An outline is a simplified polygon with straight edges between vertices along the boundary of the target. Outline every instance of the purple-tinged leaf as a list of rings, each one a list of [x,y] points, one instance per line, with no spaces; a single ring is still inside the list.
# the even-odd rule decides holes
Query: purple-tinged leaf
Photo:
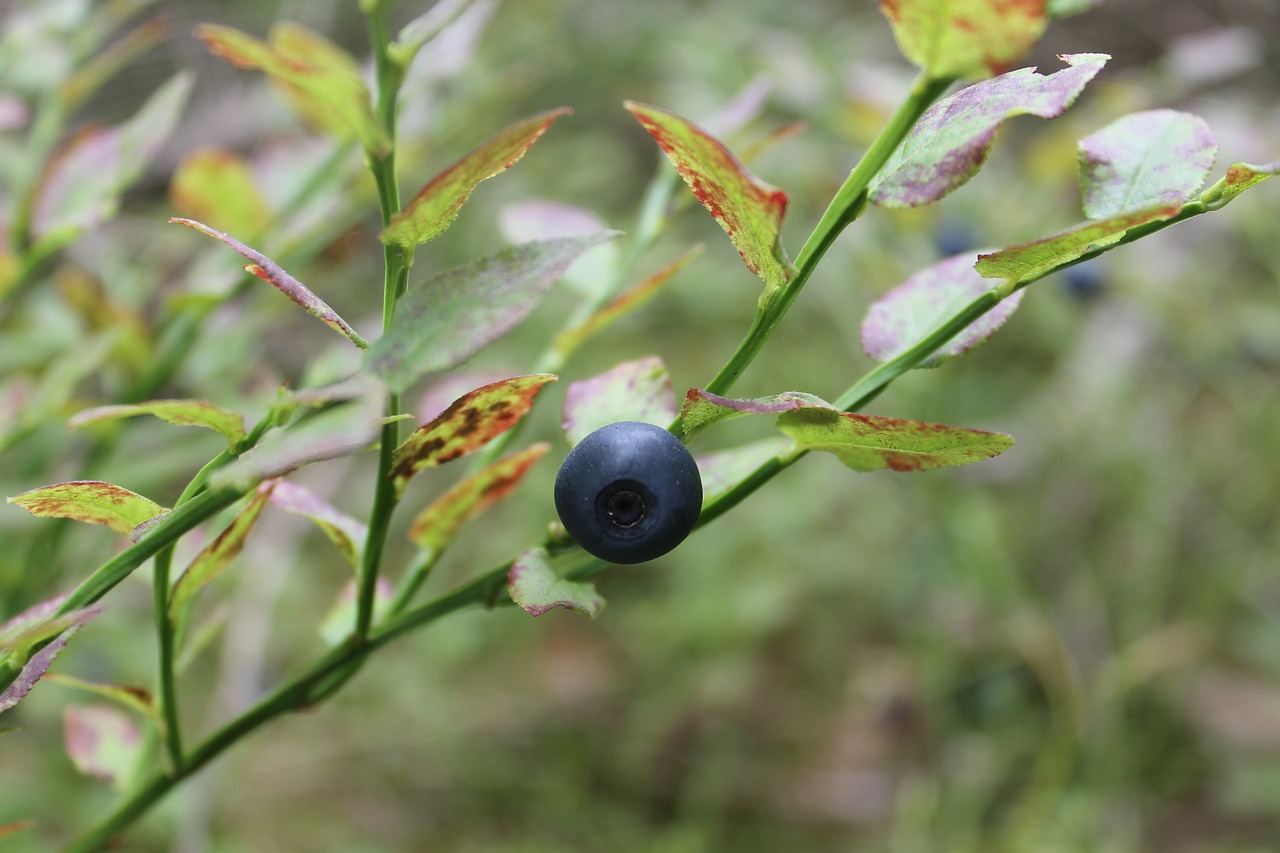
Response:
[[[814,408],[806,408],[783,413],[776,422],[780,430],[795,441],[798,450],[819,450],[831,453],[848,467],[856,471],[869,471],[887,468],[898,472],[914,472],[972,463],[995,457],[1014,444],[1013,437],[1003,434],[943,425]]]
[[[813,395],[803,392],[788,392],[755,399],[730,399],[698,389],[691,389],[687,392],[680,415],[685,435],[691,437],[699,431],[715,423],[746,415],[777,414],[799,408],[818,408],[833,409],[831,404]]]
[[[42,487],[8,498],[8,502],[16,504],[33,515],[43,517],[66,518],[84,522],[104,525],[128,536],[139,524],[164,514],[167,510],[144,497],[122,487],[107,482],[86,480],[66,482]]]
[[[79,772],[105,780],[118,790],[123,790],[133,775],[142,751],[142,739],[136,726],[126,714],[110,706],[98,705],[76,706],[67,706],[64,712],[64,740],[68,755]]]
[[[30,607],[9,619],[0,626],[0,650],[6,650],[11,649],[15,638],[34,627],[48,622],[51,617],[55,616],[69,594],[60,594]]]
[[[976,298],[998,286],[974,270],[975,254],[961,254],[942,260],[914,274],[871,306],[861,326],[862,347],[869,357],[879,361],[888,361],[912,348]],[[932,367],[961,354],[986,340],[1010,317],[1020,304],[1024,290],[1014,292],[920,363],[919,367]]]
[[[56,673],[50,673],[45,676],[46,681],[58,684],[108,699],[158,722],[160,719],[153,696],[147,689],[138,686],[98,683]]]
[[[436,500],[417,516],[408,533],[410,539],[420,548],[437,556],[451,543],[463,525],[491,506],[509,496],[530,469],[551,448],[547,442],[540,442],[524,450],[507,456],[487,466],[477,473],[461,481]]]
[[[881,0],[880,6],[891,25],[902,53],[934,79],[957,77],[972,79],[986,77],[1006,71],[1034,45],[1047,26],[1045,0]]]
[[[1082,256],[1092,249],[1113,244],[1122,238],[1129,229],[1153,222],[1171,218],[1181,212],[1182,204],[1172,206],[1156,207],[1103,220],[1084,223],[1054,236],[980,255],[975,269],[984,277],[1003,279],[1008,282],[1019,283],[1035,280],[1061,266]]]
[[[270,496],[270,502],[279,509],[311,519],[334,544],[353,568],[358,566],[360,552],[367,533],[367,525],[339,510],[304,487],[289,481],[282,480],[277,482]]]
[[[219,240],[250,261],[245,270],[269,283],[306,311],[346,337],[361,349],[367,349],[370,344],[327,304],[304,285],[268,257],[222,232],[194,220],[174,217],[168,220],[172,223],[181,224]]]
[[[253,238],[263,233],[271,221],[272,213],[244,159],[237,154],[220,148],[206,147],[187,155],[179,165],[170,183],[169,198],[174,208],[185,216],[195,220],[207,222],[216,228]]]
[[[411,285],[398,304],[388,332],[370,346],[365,358],[365,370],[386,380],[393,390],[402,391],[424,374],[456,367],[511,330],[527,316],[579,255],[616,235],[615,231],[588,236],[527,243],[510,247],[489,258],[439,274],[419,285]]]
[[[729,149],[701,128],[675,114],[629,100],[624,105],[642,124],[673,164],[699,200],[718,222],[742,257],[749,270],[759,276],[767,285],[761,300],[767,300],[790,278],[791,270],[779,244],[780,231],[788,200],[786,193],[756,178]]]
[[[575,445],[589,434],[606,425],[622,421],[638,421],[665,427],[678,416],[671,379],[663,361],[654,355],[623,363],[603,374],[571,384],[565,396],[563,428],[570,445]]]
[[[381,396],[385,390],[383,385],[375,378],[362,373],[356,373],[344,379],[322,386],[304,388],[282,394],[284,404],[309,407],[322,407],[333,403],[353,401],[371,396]]]
[[[771,458],[782,458],[793,445],[788,438],[776,437],[755,442],[730,449],[698,457],[697,463],[702,479],[704,505],[720,498]]]
[[[174,625],[180,625],[184,619],[187,606],[198,592],[218,577],[240,553],[262,510],[266,505],[277,482],[269,481],[259,486],[245,506],[239,511],[228,526],[196,556],[174,585],[169,605],[169,616]]]
[[[408,249],[436,238],[450,226],[478,184],[501,173],[516,163],[549,127],[555,119],[573,112],[565,107],[539,114],[507,128],[455,163],[428,183],[388,224],[379,237],[384,243]]]
[[[68,595],[64,594],[49,599],[31,607],[0,625],[0,651],[10,654],[17,659],[25,659],[33,647],[66,631],[84,624],[102,609],[98,605],[59,614],[59,610]]]
[[[243,415],[202,400],[155,400],[137,404],[112,405],[92,408],[80,412],[70,418],[68,424],[71,429],[77,429],[88,425],[140,415],[152,415],[171,424],[202,427],[215,431],[226,438],[232,448],[246,436]]]
[[[513,602],[535,617],[557,607],[570,609],[594,620],[605,606],[605,601],[590,583],[568,581],[560,577],[551,565],[547,551],[542,548],[534,548],[523,553],[512,565],[508,574],[508,589]]]
[[[1236,163],[1229,167],[1225,176],[1201,194],[1200,199],[1210,210],[1220,209],[1244,191],[1257,184],[1280,173],[1280,160],[1269,164],[1259,165],[1244,163]]]
[[[1119,119],[1079,142],[1080,173],[1086,218],[1095,220],[1113,217],[1156,206],[1184,205],[1202,186],[1215,160],[1218,145],[1207,123],[1196,115],[1167,109],[1130,114]]]
[[[355,624],[358,594],[357,585],[354,580],[349,580],[343,587],[334,603],[323,619],[319,630],[326,643],[331,646],[337,646],[349,637]],[[394,599],[395,590],[388,580],[379,577],[375,586],[373,617],[375,625],[386,613],[388,607]]]
[[[413,433],[395,450],[390,474],[398,493],[402,493],[409,479],[420,471],[443,464],[480,449],[492,439],[515,426],[529,412],[537,395],[548,383],[558,380],[557,376],[550,374],[534,374],[504,380],[484,386],[460,397],[436,418]]]
[[[541,199],[532,199],[503,206],[499,216],[499,228],[508,243],[516,244],[530,241],[567,237],[587,236],[607,230],[607,225],[598,215],[584,208]],[[564,275],[564,282],[576,292],[593,299],[603,295],[603,291],[611,285],[619,259],[619,249],[615,243],[605,243],[586,252],[573,263]]]
[[[913,207],[934,202],[967,182],[984,164],[1000,125],[1011,117],[1028,114],[1047,119],[1057,118],[1069,107],[1110,58],[1102,53],[1059,56],[1069,67],[1049,75],[1039,75],[1034,67],[1023,68],[970,86],[934,104],[922,116],[870,185],[870,201],[885,207]]]
[[[76,630],[101,611],[101,607],[94,607],[75,611],[77,617],[73,624],[27,659],[16,677],[0,694],[0,713],[7,711],[27,696],[34,685],[46,672]],[[14,664],[14,652],[10,652],[6,663]]]

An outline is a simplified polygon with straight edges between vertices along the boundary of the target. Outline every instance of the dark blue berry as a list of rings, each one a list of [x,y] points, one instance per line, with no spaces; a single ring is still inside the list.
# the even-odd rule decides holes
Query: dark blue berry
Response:
[[[555,507],[567,532],[587,552],[614,563],[630,564],[652,560],[670,551],[686,538],[697,522],[702,502],[702,483],[696,462],[681,441],[663,428],[647,423],[629,421],[610,424],[589,434],[570,451],[557,474],[554,490]]]
[[[1083,301],[1091,299],[1100,295],[1106,286],[1106,275],[1101,261],[1097,258],[1091,258],[1067,268],[1063,274],[1065,287],[1072,296]]]

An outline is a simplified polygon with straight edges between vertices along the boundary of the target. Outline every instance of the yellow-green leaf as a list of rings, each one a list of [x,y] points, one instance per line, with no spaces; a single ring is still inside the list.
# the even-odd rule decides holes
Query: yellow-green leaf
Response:
[[[203,427],[214,431],[225,437],[232,448],[245,437],[244,419],[240,414],[201,400],[155,400],[142,403],[103,406],[84,410],[71,417],[68,423],[71,429],[78,429],[88,425],[140,415],[152,415],[166,422],[178,425]]]
[[[139,525],[168,511],[146,498],[120,486],[101,481],[86,480],[60,483],[34,489],[9,498],[7,502],[14,503],[36,516],[62,518],[104,525],[127,536]]]
[[[891,25],[902,53],[911,61],[936,79],[955,77],[974,79],[1000,74],[1012,67],[1036,42],[1046,27],[1047,17],[1044,0],[881,0],[881,8]]]

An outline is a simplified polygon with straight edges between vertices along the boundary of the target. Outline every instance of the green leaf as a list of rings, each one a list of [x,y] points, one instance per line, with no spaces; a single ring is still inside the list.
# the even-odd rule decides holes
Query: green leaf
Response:
[[[139,713],[154,721],[160,720],[153,696],[147,689],[138,686],[111,684],[92,682],[71,676],[54,673],[46,675],[47,681],[108,699]]]
[[[814,408],[805,408],[783,413],[777,421],[779,429],[795,441],[798,450],[819,450],[831,453],[854,471],[869,471],[887,468],[902,472],[923,471],[975,462],[994,457],[1013,445],[1013,439],[1008,435],[943,425]]]
[[[505,205],[500,212],[498,223],[504,239],[513,244],[564,237],[586,236],[607,230],[607,224],[595,213],[580,207],[542,199],[532,199]],[[590,299],[603,298],[605,290],[612,285],[620,257],[620,250],[616,243],[605,243],[586,252],[565,272],[564,281],[574,291]]]
[[[30,647],[35,644],[29,638],[38,634],[45,626],[62,619],[61,624],[67,624],[61,617],[46,613],[49,618],[41,625],[32,625],[12,640],[16,647],[3,657],[3,663],[14,669],[20,662],[21,668],[16,677],[0,693],[0,714],[8,710],[26,697],[34,685],[46,672],[62,649],[77,629],[101,611],[101,607],[90,607],[64,615],[75,617],[65,629],[36,652],[28,657]],[[44,608],[47,603],[32,609]],[[16,621],[11,619],[6,628]]]
[[[96,606],[59,614],[59,609],[67,597],[65,594],[44,601],[27,609],[0,625],[0,652],[11,653],[15,658],[25,659],[33,647],[70,629],[82,625],[102,609]]]
[[[881,9],[888,19],[903,55],[935,79],[954,77],[973,79],[999,74],[1007,70],[1033,46],[1046,28],[1045,0],[887,0],[881,0]]]
[[[142,739],[135,723],[122,712],[109,706],[99,705],[80,706],[72,705],[64,710],[64,736],[67,753],[77,770],[84,774],[106,780],[117,790],[124,790],[133,776],[142,752]]]
[[[275,483],[268,482],[258,487],[250,499],[221,533],[197,555],[174,585],[169,605],[169,617],[176,627],[183,623],[187,606],[198,592],[218,577],[240,553],[262,510],[267,503]]]
[[[654,355],[637,360],[622,363],[604,374],[571,384],[566,394],[563,427],[570,444],[575,445],[593,431],[608,424],[624,421],[639,421],[665,427],[678,416],[670,375],[662,360]]]
[[[219,240],[252,262],[244,269],[274,286],[296,304],[350,340],[359,348],[366,349],[370,344],[327,304],[304,285],[268,257],[222,232],[194,220],[174,217],[169,219],[170,223],[181,224]]]
[[[512,378],[489,384],[468,393],[457,399],[442,413],[410,435],[395,451],[390,474],[398,493],[402,493],[409,479],[420,471],[443,464],[480,449],[492,439],[516,425],[529,411],[537,394],[549,383],[559,378],[551,374],[535,374]]]
[[[776,414],[799,408],[817,408],[834,409],[831,404],[811,394],[793,391],[754,399],[735,399],[727,398],[699,389],[691,389],[687,392],[680,414],[682,425],[686,436],[691,437],[699,431],[715,423],[747,415]]]
[[[1195,115],[1168,109],[1132,113],[1119,119],[1079,142],[1080,175],[1086,217],[1093,220],[1110,218],[1153,207],[1185,204],[1202,186],[1215,160],[1218,146],[1207,123]]]
[[[384,155],[391,147],[390,137],[373,114],[370,94],[360,75],[357,62],[342,49],[317,34],[298,25],[281,22],[273,28],[267,43],[229,27],[207,24],[196,27],[196,34],[214,54],[240,67],[260,69],[276,80],[294,87],[306,104],[306,111],[329,116],[356,136],[367,151],[376,156]]]
[[[1229,167],[1225,176],[1201,194],[1200,199],[1210,210],[1220,209],[1244,191],[1257,184],[1280,173],[1280,160],[1269,164],[1259,165],[1238,162]]]
[[[438,274],[419,285],[412,285],[398,303],[390,326],[384,335],[370,346],[365,358],[365,370],[384,379],[395,391],[402,391],[424,374],[456,367],[513,328],[533,310],[554,283],[580,254],[616,235],[615,231],[595,235],[527,243],[507,248],[493,257]]]
[[[361,548],[367,536],[367,525],[339,510],[304,487],[289,481],[281,480],[276,483],[270,497],[271,503],[279,509],[308,518],[314,522],[339,550],[353,568],[358,567]]]
[[[1061,55],[1060,59],[1069,66],[1048,76],[1039,74],[1034,67],[1023,68],[974,84],[938,102],[927,110],[875,178],[870,188],[870,199],[875,204],[888,207],[912,207],[934,202],[967,182],[985,162],[1001,124],[1013,116],[1032,115],[1049,120],[1062,115],[1110,58],[1104,54]]]
[[[334,603],[324,617],[319,628],[322,637],[329,646],[337,646],[350,636],[355,622],[358,593],[356,580],[350,580],[343,587]],[[375,586],[373,617],[375,624],[387,613],[387,608],[394,599],[394,588],[386,579],[379,577]]]
[[[868,356],[879,361],[889,361],[914,347],[976,298],[998,286],[974,270],[975,254],[961,254],[940,261],[916,273],[889,292],[870,307],[861,327],[861,345]],[[920,363],[918,367],[934,367],[980,344],[997,331],[1019,306],[1025,291],[1020,289],[1008,296]]]
[[[605,601],[595,590],[593,584],[570,581],[560,578],[551,565],[547,551],[542,548],[534,548],[522,554],[512,565],[508,575],[508,590],[513,601],[532,616],[539,616],[551,609],[559,607],[572,610],[594,620],[604,608]]]
[[[438,0],[430,9],[408,23],[401,29],[395,42],[390,45],[388,53],[403,67],[407,67],[421,48],[441,34],[460,18],[472,5],[476,0]]]
[[[565,107],[539,114],[507,128],[455,163],[428,183],[388,224],[379,237],[384,243],[408,249],[431,240],[443,233],[457,217],[459,211],[479,183],[501,173],[516,163],[558,117],[573,112]]]
[[[8,498],[8,502],[16,504],[33,515],[43,517],[66,518],[88,523],[101,524],[126,535],[145,522],[168,511],[146,498],[120,486],[101,481],[86,480],[65,482],[42,487]]]
[[[234,448],[246,436],[243,415],[202,400],[155,400],[137,404],[112,405],[92,408],[80,412],[69,419],[69,428],[78,429],[88,425],[140,415],[152,415],[166,422],[178,425],[203,427],[215,431],[226,438],[230,446]]]
[[[698,457],[697,462],[702,481],[704,506],[724,496],[764,463],[773,458],[783,459],[793,445],[789,438],[775,437]]]
[[[252,238],[264,233],[272,218],[269,206],[258,190],[257,183],[244,159],[237,154],[219,148],[207,147],[197,150],[186,156],[179,165],[170,183],[169,196],[173,207],[187,217],[209,223],[215,228]]]
[[[783,191],[759,180],[721,143],[696,125],[670,112],[628,100],[624,105],[644,126],[698,198],[725,231],[750,271],[759,276],[766,285],[761,301],[767,301],[790,278],[791,270],[779,243],[780,231],[788,200]]]

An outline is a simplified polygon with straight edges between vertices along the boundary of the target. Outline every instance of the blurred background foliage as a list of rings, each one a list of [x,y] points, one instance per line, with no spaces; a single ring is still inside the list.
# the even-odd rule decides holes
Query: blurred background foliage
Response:
[[[125,850],[771,851],[1271,851],[1280,835],[1280,269],[1280,196],[1270,184],[1209,215],[1036,285],[1013,322],[979,350],[938,370],[909,373],[873,404],[875,413],[1011,431],[1019,444],[993,463],[917,476],[856,475],[824,458],[809,458],[657,564],[611,569],[599,583],[610,605],[596,623],[558,610],[536,620],[514,609],[455,616],[381,654],[336,701],[253,736],[140,824]],[[364,34],[355,3],[336,0],[15,1],[1,15],[36,14],[55,24],[7,44],[0,156],[16,169],[37,95],[64,78],[93,15],[165,20],[163,37],[68,115],[68,128],[123,121],[175,70],[195,71],[195,93],[176,132],[111,218],[45,262],[0,306],[0,483],[7,494],[80,475],[112,480],[168,505],[220,440],[151,421],[126,421],[112,435],[67,432],[66,415],[143,389],[263,413],[280,385],[325,380],[352,367],[350,348],[266,287],[239,284],[236,256],[164,221],[184,209],[169,184],[182,159],[208,145],[242,156],[274,215],[251,237],[370,336],[381,305],[376,205],[356,152],[316,137],[258,74],[227,67],[190,36],[195,22],[227,23],[261,36],[280,18],[318,29],[364,57]],[[741,149],[794,121],[807,127],[755,159],[752,170],[792,196],[784,238],[793,252],[912,78],[873,2],[481,0],[464,22],[423,54],[404,91],[401,170],[405,193],[511,121],[560,104],[574,108],[513,171],[482,187],[447,236],[419,252],[415,277],[500,249],[503,206],[535,196],[589,207],[613,227],[630,228],[659,154],[619,102],[634,97],[704,121],[747,86],[768,87],[764,112],[730,140]],[[1074,141],[1129,111],[1169,105],[1205,116],[1221,141],[1220,164],[1280,157],[1280,11],[1270,0],[1118,0],[1054,25],[1027,63],[1057,69],[1056,53],[1107,51],[1115,60],[1062,120],[1011,122],[979,178],[932,209],[872,212],[845,235],[738,390],[743,396],[795,389],[835,397],[866,368],[856,329],[869,302],[939,254],[1041,237],[1080,219]],[[187,724],[199,731],[243,706],[320,642],[315,627],[348,576],[338,556],[303,522],[273,512],[221,586],[225,630],[183,679]],[[641,266],[650,271],[699,240],[709,248],[651,304],[581,350],[540,404],[525,438],[554,437],[564,386],[637,356],[660,354],[681,391],[709,379],[747,328],[759,289],[706,213],[690,205]],[[39,850],[109,807],[107,786],[78,776],[61,751],[62,709],[80,697],[49,682],[4,720],[22,730],[0,738],[0,824],[34,816],[40,825],[0,844]],[[0,599],[4,616],[71,586],[117,546],[110,532],[31,518],[13,507],[0,511]],[[99,680],[149,684],[154,670],[147,572],[136,572],[55,668]],[[516,494],[463,536],[431,582],[435,592],[507,558],[544,529],[558,450]],[[474,369],[524,373],[574,299],[556,292],[525,327],[475,360]],[[360,516],[368,504],[372,464],[359,458],[314,466],[297,478]],[[180,317],[192,316],[189,353],[156,389],[144,388]],[[750,419],[715,429],[693,448],[700,452],[770,434]],[[462,473],[444,469],[411,486],[405,519]],[[298,202],[298,189],[318,167],[332,180]],[[402,0],[394,14],[407,21],[427,4]]]

